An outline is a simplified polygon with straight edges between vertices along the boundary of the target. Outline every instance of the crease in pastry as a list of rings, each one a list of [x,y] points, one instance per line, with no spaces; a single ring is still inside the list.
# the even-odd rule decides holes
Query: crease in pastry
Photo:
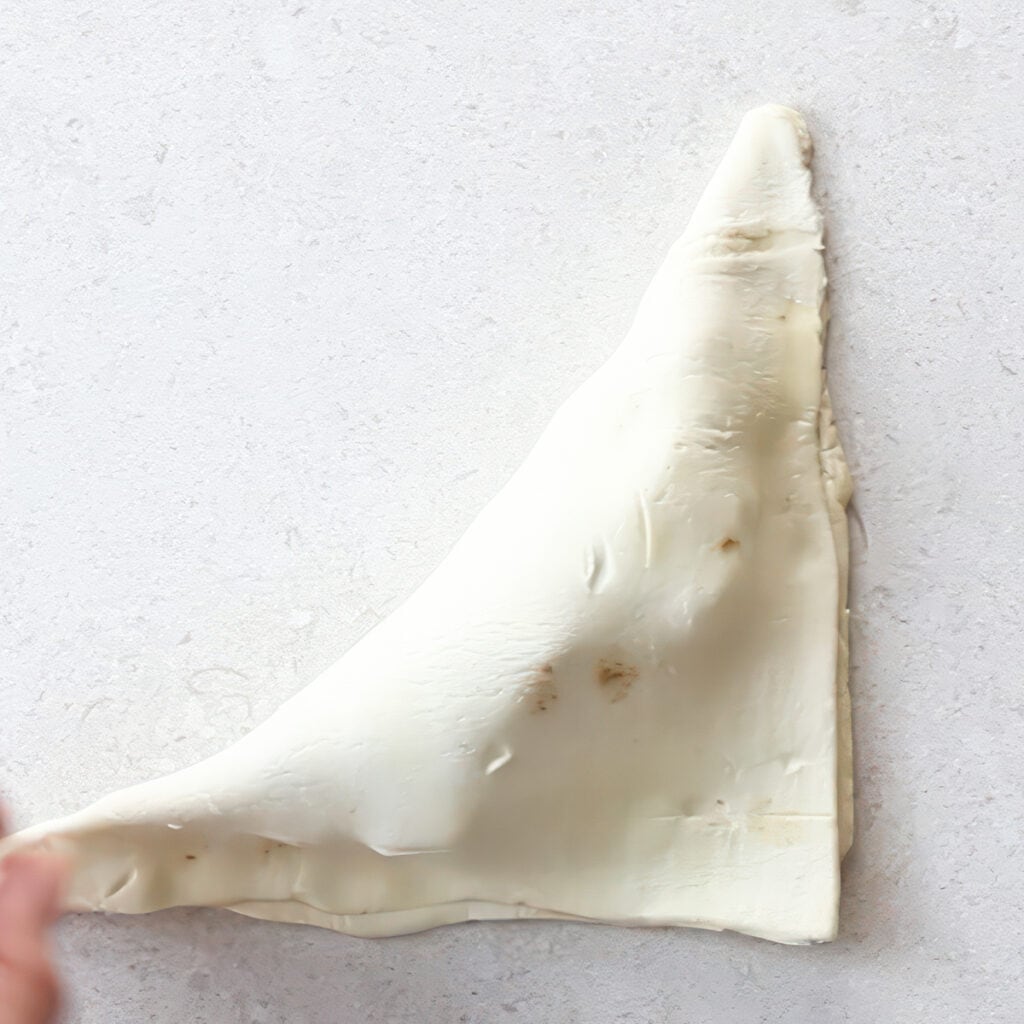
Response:
[[[470,919],[541,918],[730,929],[789,943],[829,940],[837,928],[840,860],[853,838],[846,593],[848,564],[845,508],[851,488],[821,369],[826,310],[821,216],[811,196],[810,139],[798,113],[771,105],[748,113],[685,231],[653,278],[623,345],[560,409],[528,458],[423,586],[322,675],[239,742],[196,766],[107,796],[80,812],[39,825],[0,842],[0,855],[32,846],[61,851],[73,860],[70,907],[136,913],[177,905],[219,905],[252,917],[318,925],[358,935],[392,935]]]

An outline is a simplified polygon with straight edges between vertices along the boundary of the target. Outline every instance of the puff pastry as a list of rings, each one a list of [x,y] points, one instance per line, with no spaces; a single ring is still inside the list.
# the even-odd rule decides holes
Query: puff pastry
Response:
[[[391,935],[469,919],[554,918],[736,930],[787,943],[829,940],[836,931],[841,856],[850,843],[852,807],[846,643],[847,503],[851,486],[824,387],[822,347],[826,313],[821,216],[811,196],[810,139],[798,113],[765,106],[747,115],[687,228],[657,273],[619,350],[562,406],[526,461],[419,590],[324,673],[241,741],[197,766],[105,797],[79,813],[26,830],[0,844],[0,854],[36,845],[64,851],[76,865],[68,901],[73,908],[135,913],[177,905],[216,905],[265,919],[314,924],[368,937]]]

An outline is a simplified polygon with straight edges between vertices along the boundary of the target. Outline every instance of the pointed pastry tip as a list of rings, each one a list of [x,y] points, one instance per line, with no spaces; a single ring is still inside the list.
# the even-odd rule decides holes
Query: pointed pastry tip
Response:
[[[778,105],[764,105],[748,112],[743,118],[725,156],[699,202],[686,233],[690,237],[706,235],[748,235],[759,237],[782,231],[821,232],[821,218],[810,195],[812,143],[802,116],[794,110]]]
[[[797,110],[778,104],[766,104],[750,110],[743,118],[737,136],[748,133],[757,138],[762,138],[767,134],[791,134],[796,139],[799,155],[804,166],[809,166],[813,153],[812,141],[803,117]]]

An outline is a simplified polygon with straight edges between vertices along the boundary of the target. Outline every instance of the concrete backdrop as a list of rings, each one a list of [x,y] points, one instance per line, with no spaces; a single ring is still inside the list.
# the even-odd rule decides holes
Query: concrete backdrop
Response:
[[[787,948],[733,935],[550,924],[467,925],[379,943],[195,909],[135,918],[78,917],[62,922],[57,936],[74,1022],[344,1022],[579,1024],[674,1022],[803,1024],[1016,1021],[1024,1004],[1021,623],[1024,353],[1021,339],[1024,20],[1013,0],[643,3],[268,2],[11,0],[0,4],[0,421],[4,430],[0,484],[0,787],[19,825],[73,809],[111,789],[194,762],[244,733],[397,604],[432,567],[517,464],[561,400],[609,353],[746,107],[770,100],[802,108],[817,141],[817,189],[827,211],[833,321],[828,357],[834,402],[857,485],[853,532],[853,692],[858,785],[856,846],[846,865],[841,939],[829,947]]]

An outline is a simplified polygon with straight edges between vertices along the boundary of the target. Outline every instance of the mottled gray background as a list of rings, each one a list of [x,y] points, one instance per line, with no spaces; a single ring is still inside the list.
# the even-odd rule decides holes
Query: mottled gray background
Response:
[[[1017,1021],[1023,1004],[1021,620],[1022,199],[1024,23],[1014,0],[937,3],[872,0],[591,3],[403,3],[12,0],[0,4],[0,241],[3,271],[0,784],[20,825],[75,808],[106,791],[190,763],[246,732],[387,612],[421,580],[518,462],[562,398],[617,344],[644,287],[747,106],[774,100],[802,108],[817,140],[818,191],[828,210],[833,319],[829,357],[835,405],[855,477],[853,679],[858,784],[856,845],[846,867],[841,939],[830,947],[788,948],[733,935],[552,924],[470,925],[377,943],[204,910],[64,921],[57,935],[75,1022],[343,1022],[582,1024],[672,1022],[801,1024]]]

